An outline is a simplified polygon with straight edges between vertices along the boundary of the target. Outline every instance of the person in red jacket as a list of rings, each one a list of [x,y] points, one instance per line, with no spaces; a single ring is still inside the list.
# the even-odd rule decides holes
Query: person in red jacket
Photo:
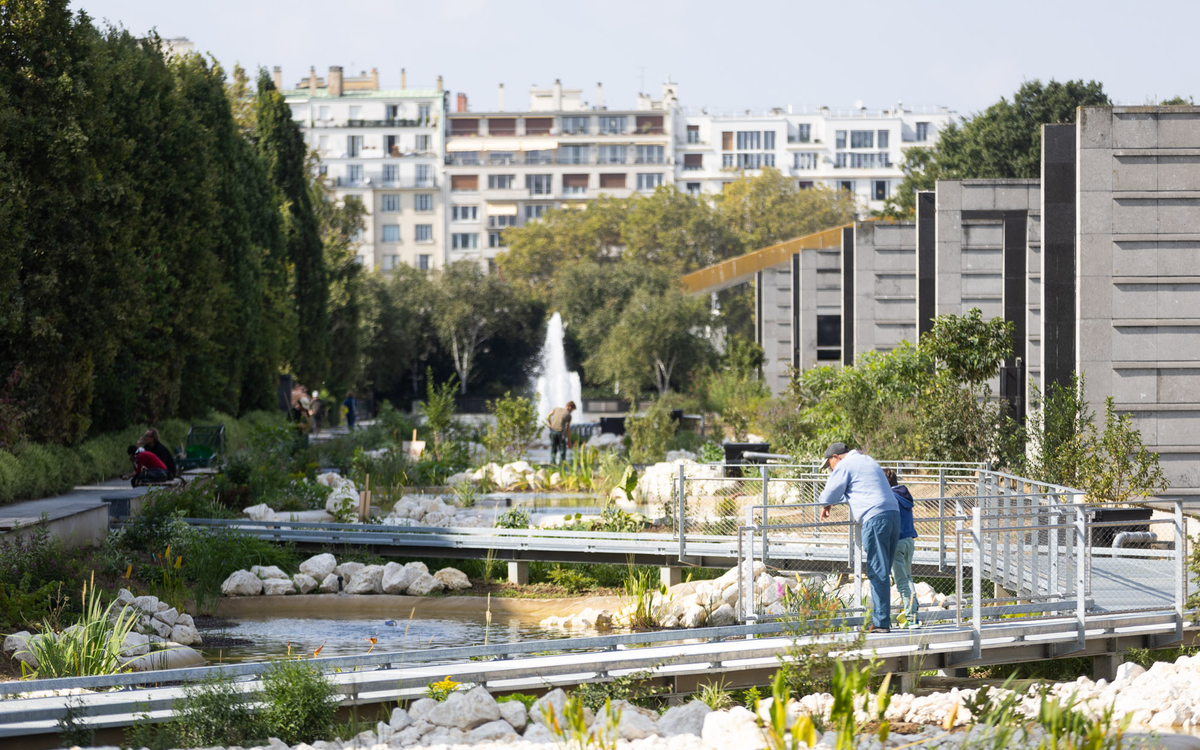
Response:
[[[135,487],[145,484],[150,484],[166,482],[169,478],[166,464],[152,451],[129,445],[128,452],[135,469],[135,474],[130,484]]]

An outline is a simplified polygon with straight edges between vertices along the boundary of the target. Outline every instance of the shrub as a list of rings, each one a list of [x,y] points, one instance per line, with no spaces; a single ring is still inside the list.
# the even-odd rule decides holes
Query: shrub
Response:
[[[491,402],[488,407],[495,419],[483,439],[489,459],[498,462],[507,462],[520,457],[537,435],[539,427],[534,406],[530,399],[519,396],[514,397],[506,391],[504,397]]]
[[[42,636],[29,639],[27,648],[36,659],[37,667],[32,673],[37,679],[114,674],[125,669],[120,659],[126,638],[138,621],[138,610],[129,606],[121,607],[113,618],[116,601],[106,606],[102,604],[93,581],[91,586],[85,584],[82,595],[83,615],[75,625],[65,631],[57,632],[49,618],[42,621]]]
[[[644,415],[633,415],[626,417],[625,423],[626,431],[631,441],[630,458],[635,463],[654,463],[664,459],[667,444],[675,433],[675,425],[671,418],[671,414],[661,400],[654,400]]]
[[[455,397],[455,377],[439,385],[434,382],[432,371],[428,367],[426,372],[427,392],[427,400],[421,404],[420,411],[425,420],[425,425],[431,433],[432,452],[437,460],[442,459],[444,450],[449,439],[454,421]]]
[[[445,701],[451,693],[458,691],[461,687],[461,683],[454,681],[451,677],[447,676],[442,680],[428,684],[426,690],[426,696],[439,702]]]
[[[530,526],[530,517],[528,512],[514,508],[507,511],[499,516],[495,524],[495,528],[516,529],[528,529]]]
[[[252,740],[264,739],[262,730],[256,730],[256,723],[250,711],[246,695],[240,691],[231,677],[215,675],[202,681],[184,687],[185,700],[178,702],[177,719],[169,725],[170,742],[159,743],[171,747],[186,747],[241,746],[250,745]]]
[[[26,587],[39,587],[46,583],[75,581],[77,571],[69,564],[61,539],[51,535],[46,524],[47,516],[43,515],[42,521],[31,527],[0,537],[0,580],[14,585],[26,581]]]
[[[237,570],[247,570],[256,565],[268,566],[275,565],[286,571],[298,569],[298,557],[293,547],[277,545],[228,528],[205,529],[192,529],[179,540],[178,546],[187,563],[184,567],[184,575],[193,585],[193,592],[197,605],[203,608],[220,597],[220,586],[227,577]]]
[[[608,682],[595,682],[579,685],[572,694],[584,707],[597,711],[604,708],[606,701],[625,700],[632,704],[645,708],[656,710],[665,702],[665,697],[670,691],[669,687],[652,684],[653,674],[647,671],[641,671],[617,677]]]
[[[701,445],[698,454],[698,460],[703,463],[720,463],[724,461],[724,451],[722,445],[712,440]]]
[[[265,704],[261,718],[262,733],[277,738],[290,745],[327,739],[332,736],[337,708],[340,702],[336,688],[323,674],[302,660],[277,661],[266,674],[263,683],[262,699]]]
[[[597,584],[596,580],[575,569],[564,568],[557,565],[549,571],[548,576],[553,583],[562,587],[570,594],[575,594],[595,588]]]

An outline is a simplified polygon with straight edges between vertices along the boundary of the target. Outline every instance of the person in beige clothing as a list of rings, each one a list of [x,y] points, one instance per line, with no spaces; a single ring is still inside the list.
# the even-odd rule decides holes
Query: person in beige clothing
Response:
[[[576,407],[574,401],[568,401],[565,407],[558,407],[552,410],[546,421],[550,435],[551,463],[556,463],[556,456],[561,448],[562,462],[566,461],[569,444],[572,414]]]

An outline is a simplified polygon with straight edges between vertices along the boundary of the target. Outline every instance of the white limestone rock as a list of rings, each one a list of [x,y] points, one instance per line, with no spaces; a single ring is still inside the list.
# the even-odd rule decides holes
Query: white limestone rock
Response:
[[[307,575],[317,581],[321,581],[335,570],[337,566],[336,558],[332,554],[324,553],[311,557],[300,564],[299,569],[300,573]]]
[[[355,573],[366,567],[364,564],[355,562],[345,562],[338,565],[334,568],[333,573],[342,577],[344,586],[349,584]]]
[[[685,609],[680,619],[680,626],[686,628],[695,628],[700,627],[705,623],[706,615],[704,608],[696,604],[692,604]]]
[[[221,589],[222,596],[256,596],[263,593],[263,582],[257,575],[245,570],[234,571],[222,584]]]
[[[197,651],[186,646],[168,643],[166,650],[154,651],[144,656],[136,657],[129,665],[136,671],[147,671],[182,668],[201,665],[206,663],[204,657]]]
[[[153,617],[169,626],[174,626],[179,618],[179,612],[173,607],[169,607],[165,610],[156,612]]]
[[[442,583],[444,589],[453,591],[467,589],[471,588],[471,583],[466,574],[455,568],[448,567],[438,570],[433,577]]]
[[[408,712],[414,724],[425,720],[431,711],[439,705],[438,701],[428,698],[421,698],[408,707]]]
[[[616,729],[623,740],[635,740],[656,735],[658,733],[657,726],[658,716],[656,712],[637,706],[623,700],[618,700],[610,703],[614,712],[620,711]],[[601,714],[597,717],[600,721],[604,721],[603,713],[605,709],[601,709]]]
[[[417,578],[407,589],[407,594],[415,596],[423,596],[435,592],[443,590],[444,584],[433,576],[427,573],[422,573]]]
[[[123,647],[120,656],[128,658],[143,655],[149,653],[149,640],[148,636],[133,632],[127,633],[122,645]]]
[[[171,633],[172,627],[161,621],[156,619],[151,619],[150,625],[154,632],[160,637],[168,639]]]
[[[292,580],[285,578],[281,579],[272,578],[263,580],[263,594],[269,596],[279,596],[293,594],[297,591],[293,584]]]
[[[518,738],[518,734],[510,724],[503,720],[494,720],[483,724],[469,731],[464,739],[467,744],[475,744],[487,741],[501,741]]]
[[[202,639],[198,632],[194,627],[176,623],[171,629],[167,638],[171,641],[184,646],[189,646],[199,644]]]
[[[667,710],[657,721],[657,728],[659,736],[668,737],[683,735],[691,735],[700,736],[703,730],[705,718],[712,710],[708,705],[699,700],[694,700],[685,705],[673,707]]]
[[[495,700],[485,688],[477,687],[467,691],[457,691],[452,693],[428,713],[427,720],[437,726],[457,728],[467,732],[486,723],[501,719],[499,707]]]
[[[299,573],[292,577],[292,582],[296,590],[301,594],[307,594],[318,587],[318,582],[312,577],[303,573]]]
[[[407,728],[413,724],[413,720],[407,711],[399,706],[393,709],[390,719],[389,725],[393,733],[399,732]]]
[[[705,716],[701,737],[705,743],[715,748],[736,748],[740,750],[760,750],[765,747],[764,736],[757,724],[757,717],[744,707],[738,706],[728,711],[711,712]]]
[[[711,627],[720,627],[733,625],[737,623],[737,618],[732,606],[726,603],[721,605],[710,614],[707,619],[707,625]]]
[[[131,592],[124,588],[118,590],[115,600],[120,607],[129,606],[133,605],[135,598]]]
[[[519,732],[524,730],[528,722],[527,712],[523,703],[518,700],[510,700],[508,701],[498,702],[498,705],[502,719]]]
[[[549,714],[554,714],[561,719],[566,700],[566,693],[562,688],[557,688],[540,697],[531,707],[529,713],[529,720],[536,724],[549,725]]]
[[[151,615],[157,612],[157,607],[159,603],[159,599],[151,595],[136,597],[133,601],[133,606]]]
[[[30,631],[24,630],[5,637],[3,644],[3,651],[7,654],[12,654],[18,650],[25,647],[31,635]]]
[[[1127,662],[1118,666],[1113,685],[1130,683],[1146,671],[1143,667],[1135,663]]]
[[[264,580],[275,579],[289,579],[289,576],[277,566],[253,566],[249,571]]]
[[[336,594],[339,590],[339,585],[338,576],[332,573],[331,573],[322,580],[319,586],[319,591],[322,593],[331,593]]]
[[[384,567],[384,571],[381,583],[383,594],[400,595],[405,593],[410,585],[418,577],[419,573],[416,569],[390,561]]]
[[[354,573],[348,585],[343,588],[349,594],[383,594],[382,581],[385,566],[377,565],[370,565],[362,568]]]
[[[264,521],[272,519],[276,512],[269,506],[265,504],[258,504],[243,509],[243,514],[247,516],[250,520],[257,521]]]
[[[522,738],[524,742],[539,744],[549,744],[558,745],[559,739],[545,724],[535,723],[526,728]]]

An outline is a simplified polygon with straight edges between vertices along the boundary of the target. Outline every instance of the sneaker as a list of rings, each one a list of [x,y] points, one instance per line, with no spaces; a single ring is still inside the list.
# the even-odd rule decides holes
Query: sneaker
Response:
[[[871,626],[864,631],[868,634],[879,633],[890,633],[890,628],[884,628],[877,626]]]

